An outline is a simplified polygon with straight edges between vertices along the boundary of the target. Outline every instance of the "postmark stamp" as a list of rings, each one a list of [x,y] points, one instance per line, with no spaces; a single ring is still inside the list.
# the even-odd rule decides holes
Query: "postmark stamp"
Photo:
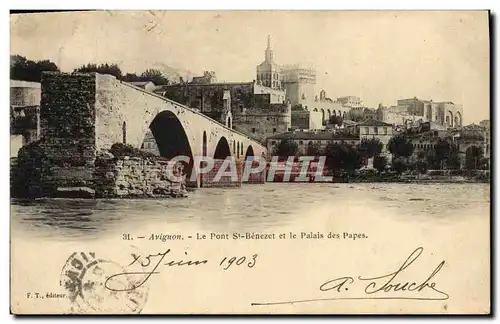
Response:
[[[146,285],[142,285],[136,288],[135,280],[129,276],[125,275],[118,278],[112,278],[114,287],[123,287],[119,290],[111,290],[106,287],[106,280],[116,273],[127,273],[126,269],[118,263],[110,260],[97,258],[95,253],[91,252],[74,252],[67,260],[62,269],[60,277],[60,285],[68,292],[70,300],[72,304],[72,311],[76,313],[97,313],[108,314],[112,313],[133,314],[137,314],[141,312],[146,303],[149,289]],[[135,287],[132,289],[126,289],[130,287]]]

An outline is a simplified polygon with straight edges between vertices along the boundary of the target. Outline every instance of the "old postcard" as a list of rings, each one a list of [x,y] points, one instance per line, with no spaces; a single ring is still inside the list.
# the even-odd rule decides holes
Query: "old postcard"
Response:
[[[490,58],[489,11],[91,11],[11,14],[10,86],[11,312],[15,314],[490,314]]]

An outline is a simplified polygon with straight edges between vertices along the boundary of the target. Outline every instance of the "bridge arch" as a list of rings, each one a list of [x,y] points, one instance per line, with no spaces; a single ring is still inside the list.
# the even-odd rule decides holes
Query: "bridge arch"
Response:
[[[164,110],[156,115],[150,125],[150,129],[157,144],[160,155],[165,158],[170,159],[176,156],[183,155],[190,157],[192,161],[193,156],[192,151],[187,134],[182,124],[176,115],[172,111]]]
[[[245,162],[249,156],[253,156],[252,157],[254,156],[254,151],[252,145],[249,145],[247,148],[245,155]]]
[[[202,146],[202,156],[207,156],[207,138],[206,131],[203,131]]]
[[[228,141],[223,135],[219,140],[215,150],[214,157],[214,159],[224,159],[231,155],[230,147]]]

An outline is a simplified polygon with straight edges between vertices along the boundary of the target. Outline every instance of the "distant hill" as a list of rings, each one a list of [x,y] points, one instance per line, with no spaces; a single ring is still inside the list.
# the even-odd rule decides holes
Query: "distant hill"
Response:
[[[157,62],[155,62],[152,67],[154,69],[160,70],[162,72],[163,76],[167,78],[173,82],[179,82],[181,77],[182,77],[185,82],[191,81],[194,76],[199,76],[202,74],[197,73],[184,69],[177,69],[163,63]]]

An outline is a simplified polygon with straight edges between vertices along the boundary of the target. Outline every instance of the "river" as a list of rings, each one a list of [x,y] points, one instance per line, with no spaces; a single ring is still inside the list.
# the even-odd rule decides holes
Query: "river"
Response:
[[[294,221],[307,221],[304,217],[315,210],[330,210],[336,213],[342,213],[345,217],[370,218],[379,213],[390,215],[399,222],[419,220],[423,223],[431,224],[438,221],[453,222],[470,211],[475,211],[477,217],[485,217],[489,216],[490,194],[490,184],[424,184],[378,183],[376,184],[283,184],[245,185],[239,189],[203,189],[191,192],[189,197],[184,199],[140,200],[88,200],[42,199],[34,201],[12,200],[11,230],[13,236],[52,240],[98,239],[130,228],[145,226],[154,228],[158,226],[163,230],[169,230],[170,225],[188,222],[200,227],[200,230],[219,231],[261,230],[275,228]],[[366,208],[366,214],[349,215],[349,210]]]

